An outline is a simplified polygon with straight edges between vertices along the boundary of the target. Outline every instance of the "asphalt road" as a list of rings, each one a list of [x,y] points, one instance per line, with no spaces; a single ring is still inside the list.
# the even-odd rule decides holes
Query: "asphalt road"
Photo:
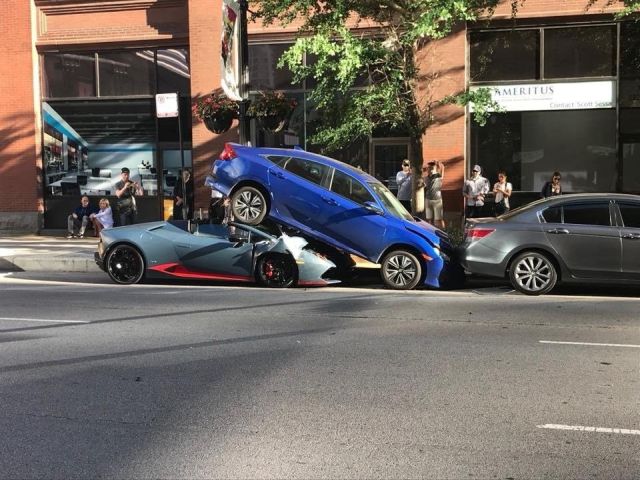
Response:
[[[0,478],[353,478],[640,478],[640,303],[634,290],[587,291],[580,289],[537,298],[526,297],[502,288],[483,287],[454,292],[417,291],[394,292],[374,287],[273,290],[251,287],[169,284],[117,287],[102,275],[0,274]]]

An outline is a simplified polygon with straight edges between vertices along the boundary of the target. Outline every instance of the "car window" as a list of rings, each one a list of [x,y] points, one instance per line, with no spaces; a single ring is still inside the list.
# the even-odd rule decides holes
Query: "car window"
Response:
[[[624,203],[619,203],[619,206],[622,217],[623,222],[625,227],[634,228],[640,228],[640,204]]]
[[[264,158],[280,166],[284,165],[284,163],[291,158],[290,156],[274,155],[265,155]]]
[[[381,183],[377,182],[372,182],[368,184],[376,194],[381,202],[392,216],[410,221],[415,221],[411,215],[389,189]]]
[[[353,201],[360,204],[365,204],[365,202],[374,202],[374,198],[365,187],[359,181],[340,171],[336,170],[333,179],[331,186],[332,191]]]
[[[595,225],[610,226],[611,224],[609,202],[599,202],[597,203],[573,204],[568,204],[563,206],[564,214],[564,224],[570,224]]]
[[[288,161],[284,164],[284,168],[288,171],[296,175],[321,186],[324,184],[324,179],[327,177],[330,167],[310,160],[294,157],[290,157]]]
[[[555,206],[546,209],[542,212],[542,216],[547,223],[562,223],[562,206]]]

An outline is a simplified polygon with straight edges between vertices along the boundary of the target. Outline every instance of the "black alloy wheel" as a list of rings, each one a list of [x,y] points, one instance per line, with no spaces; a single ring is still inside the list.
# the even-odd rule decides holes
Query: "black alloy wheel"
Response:
[[[267,214],[267,203],[265,197],[259,189],[249,186],[243,186],[233,193],[231,200],[231,205],[234,218],[237,221],[249,225],[258,225],[263,221]]]
[[[422,278],[422,265],[416,256],[411,252],[404,250],[396,250],[386,254],[382,262],[381,273],[383,282],[387,287],[398,290],[407,290],[415,288]]]
[[[532,251],[520,253],[513,261],[509,273],[509,277],[513,288],[527,295],[541,295],[547,293],[553,289],[558,279],[556,268],[549,258],[540,252]]]
[[[112,280],[119,284],[133,284],[141,282],[144,276],[145,270],[145,265],[141,254],[138,249],[130,245],[122,244],[124,245],[118,245],[112,248],[107,255],[105,264],[107,273]]]
[[[257,263],[256,270],[256,278],[258,283],[266,287],[279,288],[286,288],[292,286],[296,281],[297,273],[297,269],[294,259],[287,255],[269,253],[260,257]]]

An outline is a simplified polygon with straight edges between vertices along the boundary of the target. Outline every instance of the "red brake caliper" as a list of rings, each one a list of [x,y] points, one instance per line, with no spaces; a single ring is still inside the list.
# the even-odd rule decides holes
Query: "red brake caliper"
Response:
[[[270,261],[265,264],[265,274],[266,278],[271,279],[274,277],[274,270],[272,262],[271,263]]]

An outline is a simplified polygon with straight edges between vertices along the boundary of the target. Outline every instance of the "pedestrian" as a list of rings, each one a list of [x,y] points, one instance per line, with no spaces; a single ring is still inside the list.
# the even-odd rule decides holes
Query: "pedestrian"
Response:
[[[561,175],[559,171],[554,171],[551,180],[546,182],[541,190],[541,194],[542,198],[548,198],[546,197],[561,195],[562,193],[562,187],[560,182],[561,180]]]
[[[512,193],[512,184],[507,181],[507,176],[505,170],[500,170],[498,173],[498,182],[494,183],[493,191],[495,195],[494,199],[495,203],[495,216],[499,216],[507,213],[510,209],[510,203],[509,199]]]
[[[445,222],[443,218],[443,203],[441,191],[445,167],[440,161],[430,161],[427,165],[423,179],[425,186],[425,217],[428,222],[442,229],[445,229]]]
[[[194,193],[193,182],[190,171],[186,169],[182,171],[182,181],[176,182],[173,193],[174,204],[173,207],[173,220],[181,220],[192,219]]]
[[[410,163],[408,159],[403,159],[401,169],[396,176],[396,181],[398,189],[397,194],[398,199],[407,210],[409,212],[411,212],[412,177],[412,172]]]
[[[90,204],[89,196],[83,195],[81,199],[80,205],[76,207],[72,213],[68,217],[68,232],[66,238],[70,239],[73,238],[84,238],[85,231],[90,221],[90,216],[98,210]]]
[[[482,168],[478,165],[474,165],[471,172],[471,177],[465,181],[463,188],[463,193],[465,200],[465,216],[468,218],[475,218],[481,215],[481,210],[484,205],[484,200],[485,196],[489,191],[489,183],[487,179],[482,176]]]
[[[140,185],[130,179],[130,169],[124,166],[121,170],[121,180],[115,184],[117,200],[117,206],[119,218],[119,226],[131,225],[131,224],[135,223],[137,211],[135,196],[142,194],[142,191]]]
[[[102,198],[99,202],[100,210],[96,213],[92,213],[90,217],[93,224],[95,235],[97,237],[103,229],[108,229],[113,227],[113,221],[112,210],[108,199]]]

